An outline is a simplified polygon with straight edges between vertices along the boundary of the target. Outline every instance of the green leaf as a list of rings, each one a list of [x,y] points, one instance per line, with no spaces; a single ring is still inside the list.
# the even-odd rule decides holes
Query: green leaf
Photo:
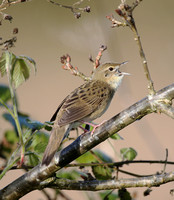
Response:
[[[120,199],[121,200],[132,200],[132,198],[129,192],[125,189],[121,189],[119,190],[118,191],[118,195]]]
[[[76,159],[77,162],[80,163],[86,163],[97,162],[97,160],[90,152],[86,152],[86,153]]]
[[[39,143],[34,147],[34,151],[38,153],[44,153],[45,149],[47,145],[47,143]]]
[[[58,172],[56,175],[56,177],[67,179],[71,180],[75,180],[80,177],[80,175],[77,171],[73,170],[69,171]]]
[[[99,194],[102,200],[120,200],[118,196],[119,195],[113,192],[112,193],[107,191],[104,192],[100,192]]]
[[[0,71],[2,78],[6,73],[6,65],[5,67],[6,61],[6,57],[5,52],[3,52],[0,58]]]
[[[52,130],[52,126],[54,123],[49,121],[46,121],[44,122],[45,126],[44,125],[45,130],[50,131]]]
[[[8,72],[6,71],[11,71],[12,67],[16,60],[16,56],[14,54],[7,51],[4,51],[1,56],[0,59],[0,72],[2,77]]]
[[[75,160],[79,163],[89,163],[96,162],[98,161],[96,157],[90,152],[87,152]],[[93,151],[96,155],[97,156],[104,162],[112,162],[112,160],[108,155],[103,152],[99,150],[95,150]]]
[[[11,144],[16,144],[14,143],[18,142],[19,139],[18,138],[16,134],[13,130],[9,130],[5,132],[5,137],[7,141]]]
[[[12,74],[12,79],[15,86],[15,88],[16,88],[29,78],[30,72],[30,68],[26,62],[25,60],[21,59],[17,59],[13,67]]]
[[[83,124],[80,126],[88,131],[92,131],[93,130],[93,126],[91,126],[87,124],[83,123],[85,124]]]
[[[27,121],[28,117],[29,116],[23,113],[20,113],[19,111],[18,115],[19,121],[21,126],[32,129],[33,128],[32,125],[30,125]],[[5,113],[1,116],[3,116],[3,118],[11,123],[16,130],[16,125],[14,120],[10,114],[9,113]]]
[[[47,133],[38,131],[39,132],[36,132],[33,136],[31,140],[26,146],[26,151],[29,155],[28,160],[29,164],[34,165],[34,166],[38,164],[39,163],[41,158],[42,158],[42,154],[43,154],[48,143],[49,137]]]
[[[81,163],[98,163],[98,159],[95,157],[97,157],[103,162],[112,162],[112,160],[108,155],[103,152],[99,150],[95,150],[92,152],[94,152],[96,156],[94,156],[91,152],[87,152],[75,160],[78,162]],[[107,166],[93,166],[92,169],[93,173],[97,179],[101,180],[105,180],[111,178],[112,176],[112,168],[111,168]]]
[[[123,160],[134,160],[137,155],[136,149],[135,151],[134,149],[130,147],[131,148],[124,148],[120,149],[121,157],[122,155]]]
[[[49,136],[47,133],[38,131],[34,136],[33,135],[32,141],[28,147],[27,146],[27,150],[32,151],[34,151],[38,153],[42,153],[44,152],[47,145],[48,144]]]
[[[30,126],[31,128],[32,126],[32,130],[33,129],[39,130],[45,127],[46,125],[45,124],[40,122],[36,120],[32,120],[28,118],[27,117],[26,121]]]
[[[38,157],[35,153],[29,152],[27,165],[35,166],[39,164],[40,161]]]
[[[3,102],[7,103],[11,98],[11,96],[9,88],[7,85],[0,84],[0,97],[3,101]],[[1,103],[0,105],[1,107]]]
[[[21,58],[29,62],[34,69],[35,74],[37,70],[36,66],[36,62],[34,61],[35,60],[30,57],[24,55],[20,55],[19,58]]]
[[[0,58],[0,70],[1,76],[3,76],[9,71],[11,75],[13,83],[15,87],[16,88],[29,78],[30,74],[30,70],[31,66],[33,67],[35,72],[36,72],[36,65],[35,61],[31,58],[27,56],[22,55],[17,57],[14,54],[7,51],[3,52]]]
[[[1,144],[1,156],[7,159],[10,157],[12,152],[16,149],[17,145],[17,144],[19,141],[19,140],[17,136],[15,131],[13,130],[7,130],[4,134],[4,138],[2,140],[3,142]]]
[[[106,166],[92,166],[92,169],[93,173],[98,180],[107,180],[112,178],[112,171],[113,171],[110,167]]]
[[[112,139],[117,140],[121,140],[119,139],[123,140],[123,138],[117,133],[116,133],[111,136],[109,137]]]
[[[104,162],[109,162],[107,163],[112,162],[112,158],[105,153],[100,150],[95,150],[94,153]]]
[[[18,112],[18,116],[19,120],[21,126],[27,128],[35,130],[39,130],[43,128],[47,127],[48,130],[48,125],[44,123],[42,123],[38,121],[29,119],[29,116],[27,114],[20,112]],[[16,127],[16,125],[13,118],[12,117],[9,113],[5,113],[2,115],[4,119],[10,122],[14,127],[15,129]]]

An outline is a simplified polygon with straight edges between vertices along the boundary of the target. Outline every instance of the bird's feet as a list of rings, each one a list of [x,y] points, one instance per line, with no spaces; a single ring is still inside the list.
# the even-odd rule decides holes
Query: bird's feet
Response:
[[[85,131],[83,132],[88,132],[90,130],[90,126],[94,127],[93,128],[91,132],[91,135],[93,135],[96,129],[97,128],[101,126],[102,124],[106,122],[106,120],[105,120],[99,124],[95,124],[91,122],[87,122],[83,121],[81,122],[89,126],[88,128],[84,128],[81,126],[79,127],[83,130]]]

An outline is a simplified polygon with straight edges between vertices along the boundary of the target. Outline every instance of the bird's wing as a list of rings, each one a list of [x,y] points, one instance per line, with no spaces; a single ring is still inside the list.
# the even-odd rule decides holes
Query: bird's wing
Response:
[[[108,100],[105,99],[108,99],[108,95],[113,95],[113,91],[106,83],[99,81],[92,81],[84,84],[80,87],[75,90],[67,97],[65,99],[61,105],[57,112],[57,118],[56,120],[59,126],[63,126],[70,123],[82,120],[86,118],[92,114],[95,111],[104,103]]]
[[[58,107],[56,111],[53,115],[50,120],[50,122],[55,121],[58,113],[63,104],[66,100],[68,97],[68,95],[61,103]]]

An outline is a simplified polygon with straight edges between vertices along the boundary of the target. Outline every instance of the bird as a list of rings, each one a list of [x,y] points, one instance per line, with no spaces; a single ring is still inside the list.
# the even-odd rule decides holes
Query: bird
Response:
[[[63,100],[52,117],[50,121],[54,121],[47,147],[44,153],[42,161],[42,165],[49,165],[53,158],[56,152],[64,139],[69,133],[71,129],[76,128],[82,124],[86,122],[86,123],[91,122],[102,115],[108,108],[114,95],[121,83],[124,75],[129,75],[129,73],[121,72],[119,67],[128,62],[123,62],[121,63],[105,63],[94,70],[94,72],[91,77],[91,80],[87,81],[72,92]]]

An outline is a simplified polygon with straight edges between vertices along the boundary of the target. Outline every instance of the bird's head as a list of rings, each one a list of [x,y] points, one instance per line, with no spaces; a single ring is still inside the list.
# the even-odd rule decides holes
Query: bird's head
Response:
[[[98,67],[94,72],[92,79],[94,80],[98,80],[103,81],[107,83],[115,90],[117,89],[121,82],[125,74],[126,75],[130,75],[129,73],[121,72],[120,70],[120,66],[121,66],[127,63],[128,62],[125,62],[121,63],[106,63]]]

